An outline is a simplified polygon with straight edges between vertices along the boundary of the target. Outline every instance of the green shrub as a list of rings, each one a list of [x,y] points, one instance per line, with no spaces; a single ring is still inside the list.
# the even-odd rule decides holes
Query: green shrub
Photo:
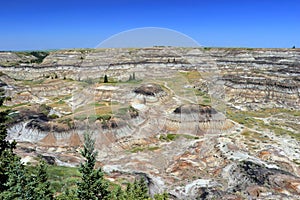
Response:
[[[56,119],[60,117],[59,116],[55,114],[50,114],[52,115],[48,115],[48,118],[52,119]]]

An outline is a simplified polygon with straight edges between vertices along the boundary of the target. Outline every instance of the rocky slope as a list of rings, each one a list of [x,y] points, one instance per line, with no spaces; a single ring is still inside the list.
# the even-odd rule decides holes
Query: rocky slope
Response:
[[[154,47],[141,49],[83,49],[33,53],[0,52],[1,84],[11,98],[2,109],[11,108],[9,138],[19,141],[18,152],[26,162],[35,162],[34,157],[42,155],[53,163],[70,166],[76,166],[81,160],[78,151],[82,143],[82,134],[88,129],[96,140],[96,146],[100,153],[98,159],[112,181],[121,182],[123,178],[142,176],[147,178],[151,194],[166,190],[175,199],[300,199],[300,150],[299,146],[300,114],[300,49],[227,49]],[[103,83],[104,74],[109,77],[109,83]]]

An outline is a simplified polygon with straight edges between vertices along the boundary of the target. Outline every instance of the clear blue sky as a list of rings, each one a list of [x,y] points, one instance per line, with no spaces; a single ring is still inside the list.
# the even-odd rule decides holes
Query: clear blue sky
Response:
[[[93,47],[97,46],[100,42],[113,35],[125,30],[142,27],[162,27],[176,30],[190,36],[203,46],[232,47],[290,47],[295,46],[300,48],[300,0],[294,0],[197,0],[167,1],[129,0],[117,1],[100,0],[96,1],[86,0],[79,1],[75,0],[2,0],[0,6],[0,50],[18,50],[51,49]]]

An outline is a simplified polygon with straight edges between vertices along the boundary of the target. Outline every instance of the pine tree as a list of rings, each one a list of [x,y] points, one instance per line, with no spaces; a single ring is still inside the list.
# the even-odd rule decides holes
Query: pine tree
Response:
[[[0,196],[2,200],[3,199],[11,200],[16,199],[26,199],[27,196],[25,188],[26,188],[28,183],[27,182],[26,170],[20,161],[20,158],[16,156],[13,156],[9,163],[9,170],[5,173],[9,176],[8,177],[7,181],[3,184],[5,185],[7,189],[2,192]]]
[[[124,192],[120,186],[118,185],[114,191],[113,190],[109,199],[112,200],[128,200],[126,197]]]
[[[141,199],[142,198],[146,199],[149,198],[149,194],[148,187],[147,185],[144,177],[143,177],[139,180],[138,184],[139,188],[139,193],[138,195]]]
[[[104,77],[104,83],[108,83],[108,78],[106,74]]]
[[[141,178],[138,182],[136,179],[132,185],[132,183],[128,183],[125,193],[126,199],[129,200],[144,200],[151,199],[148,193],[148,188],[147,186],[144,178]]]
[[[80,164],[79,172],[82,174],[82,180],[77,183],[78,187],[78,189],[77,193],[79,199],[97,200],[100,199],[109,199],[110,193],[108,189],[108,184],[106,180],[104,178],[104,174],[101,168],[97,169],[98,170],[94,169],[96,160],[97,152],[94,148],[95,140],[92,139],[90,134],[85,132],[84,137],[84,147],[82,151],[81,149],[81,154],[86,160],[85,162]]]
[[[7,134],[7,129],[6,124],[8,112],[7,110],[5,111],[0,112],[0,181],[0,192],[1,192],[8,188],[5,185],[8,179],[8,174],[9,166],[10,162],[14,159],[15,154],[13,153],[13,149],[15,149],[16,145],[16,141],[10,142],[6,140]],[[0,107],[2,106],[5,99],[4,93],[4,89],[0,88]]]
[[[134,189],[133,188],[133,184],[132,183],[128,183],[125,191],[125,196],[127,200],[134,200],[135,198]]]
[[[37,174],[29,175],[28,169],[22,164],[20,159],[13,151],[16,146],[16,141],[10,142],[6,140],[7,134],[6,123],[8,111],[3,111],[5,112],[0,112],[0,181],[0,199],[26,199],[30,200],[43,199],[47,200],[49,199],[53,199],[53,195],[49,188],[50,184],[47,180],[45,165],[43,164],[37,167]],[[0,106],[2,106],[4,99],[3,90],[0,89]]]
[[[168,200],[169,198],[169,197],[168,193],[165,192],[161,194],[155,194],[154,196],[154,200]]]
[[[28,178],[27,192],[32,192],[33,190],[33,194],[28,195],[33,199],[38,199],[49,200],[53,199],[53,193],[50,189],[50,183],[48,180],[48,178],[46,170],[46,165],[44,161],[42,161],[36,168],[36,172],[29,177]]]
[[[136,72],[133,72],[132,79],[132,80],[136,80],[135,73]]]
[[[73,189],[66,188],[63,192],[63,193],[55,197],[57,198],[54,199],[59,200],[79,200],[76,195],[76,191]]]
[[[8,179],[5,185],[7,189],[1,193],[0,199],[5,199],[9,200],[18,199],[35,200],[39,199],[48,200],[53,200],[53,194],[50,188],[50,184],[47,178],[46,169],[45,164],[43,163],[36,167],[36,171],[32,174],[21,162],[19,157],[15,155],[11,161],[9,165],[10,170],[7,172],[8,176]]]

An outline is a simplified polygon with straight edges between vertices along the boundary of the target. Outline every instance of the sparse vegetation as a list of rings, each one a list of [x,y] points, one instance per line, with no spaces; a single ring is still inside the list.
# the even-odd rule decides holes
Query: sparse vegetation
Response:
[[[135,153],[145,151],[154,151],[160,149],[160,147],[156,146],[137,146],[135,147],[134,147],[131,149],[130,150],[131,153]]]
[[[35,57],[29,60],[21,61],[21,63],[42,63],[45,57],[47,57],[49,54],[49,52],[43,51],[30,51],[32,52],[22,51],[24,52],[18,51],[20,52],[15,52],[19,57],[24,59],[25,58],[31,56]]]
[[[166,142],[173,141],[180,138],[181,137],[188,139],[199,139],[199,137],[197,136],[182,134],[173,134],[169,133],[165,135],[160,135],[159,138],[159,140],[164,141],[168,141]]]
[[[198,82],[201,77],[200,73],[198,72],[200,71],[194,70],[190,71],[180,72],[180,74],[184,75],[184,76],[188,81],[190,83]]]
[[[289,125],[287,124],[283,124],[275,122],[270,121],[269,123],[266,123],[261,119],[266,118],[273,117],[274,119],[274,116],[280,114],[280,115],[284,114],[289,115],[292,117],[298,117],[299,115],[299,111],[297,110],[292,110],[277,108],[271,108],[267,109],[262,109],[258,111],[236,111],[229,109],[226,110],[227,116],[234,121],[235,121],[249,128],[255,128],[258,130],[269,130],[273,132],[278,136],[288,135],[295,139],[300,140],[300,135],[285,128],[284,127]]]
[[[55,114],[48,115],[48,118],[51,119],[55,119],[59,118],[59,116]]]
[[[121,117],[126,115],[127,114],[131,116],[133,118],[138,116],[139,115],[138,110],[137,110],[131,106],[127,107],[119,108],[117,113],[116,116],[120,116]]]
[[[44,114],[45,116],[49,115],[49,113],[51,109],[51,107],[46,105],[47,104],[41,104],[39,107],[40,112]]]
[[[33,51],[29,53],[37,58],[36,60],[33,60],[33,62],[38,63],[42,63],[45,57],[46,57],[50,54],[47,52],[37,51]]]
[[[156,184],[155,179],[151,180],[155,176],[167,182],[166,187],[176,194],[174,188],[180,192],[187,188],[187,184],[198,179],[210,179],[211,184],[217,182],[216,188],[200,188],[199,192],[217,192],[226,195],[226,181],[222,180],[224,168],[229,170],[231,176],[241,172],[234,167],[240,158],[260,161],[277,166],[292,173],[300,162],[297,158],[300,151],[297,146],[300,140],[299,107],[290,108],[298,102],[297,89],[299,78],[294,75],[295,66],[294,57],[285,58],[278,49],[274,54],[257,53],[255,49],[222,49],[220,58],[216,49],[209,53],[220,68],[217,72],[205,69],[211,63],[203,61],[203,71],[191,70],[188,58],[179,58],[174,54],[167,56],[168,50],[158,51],[167,54],[160,57],[158,66],[150,59],[157,54],[150,51],[151,58],[147,58],[147,48],[137,58],[134,54],[130,58],[148,59],[149,71],[144,74],[134,74],[131,70],[141,73],[148,69],[136,68],[134,62],[138,62],[138,67],[143,66],[143,61],[135,60],[122,70],[112,71],[114,66],[101,75],[98,69],[89,68],[96,71],[100,77],[84,80],[92,71],[75,74],[80,65],[63,67],[57,71],[52,69],[41,71],[40,78],[31,78],[27,71],[16,72],[15,79],[8,67],[5,76],[1,77],[3,81],[7,81],[8,92],[14,95],[11,102],[6,102],[6,106],[1,106],[0,111],[14,109],[7,117],[15,120],[8,125],[12,126],[12,131],[23,128],[20,132],[20,140],[25,129],[50,132],[49,136],[28,144],[22,141],[18,152],[27,157],[23,159],[35,163],[39,161],[34,155],[46,153],[52,154],[59,160],[72,163],[78,161],[78,153],[81,148],[82,130],[88,123],[93,128],[102,130],[94,135],[99,142],[96,147],[104,151],[99,156],[104,161],[96,164],[85,157],[80,174],[78,167],[47,166],[38,168],[47,183],[41,187],[47,186],[55,199],[71,199],[79,200],[79,192],[82,198],[120,200],[150,199],[146,184]],[[29,193],[33,190],[26,185],[36,186],[38,182],[32,182],[38,170],[37,166],[21,166],[17,157],[12,157],[8,149],[0,161],[1,186],[14,188],[5,196],[15,193],[20,200],[22,194],[15,190],[21,188]],[[228,73],[247,80],[224,85],[227,103],[220,106],[218,99],[214,99],[214,91],[210,91],[209,77],[215,73],[220,73],[219,83],[224,83],[221,77]],[[263,85],[253,89],[248,80],[254,75],[259,80],[266,80],[273,73],[285,84],[276,85],[276,80],[267,92],[262,91]],[[85,59],[86,50],[70,50],[68,55],[72,55],[72,61]],[[232,195],[248,197],[244,189],[234,187]],[[155,90],[149,90],[148,83],[159,86],[159,96]],[[167,194],[156,194],[154,199],[168,199]],[[180,52],[187,52],[189,56],[193,56],[193,48],[187,50],[181,47]],[[267,194],[273,194],[269,186],[261,189]],[[220,112],[225,105],[227,119],[225,120]],[[274,69],[267,66],[274,61],[279,64]],[[148,96],[133,94],[136,88],[142,89],[140,93]],[[283,49],[284,54],[296,53],[294,50]],[[105,174],[100,166],[104,165],[111,174]],[[67,77],[73,77],[82,80],[69,82]],[[123,61],[128,62],[125,51],[121,56]],[[293,194],[292,189],[284,186],[283,190]],[[97,194],[104,188],[107,197]],[[93,150],[89,157],[95,160],[96,154]],[[192,135],[195,129],[204,136]],[[172,70],[158,68],[164,64]],[[116,157],[112,160],[107,160],[111,155]],[[288,68],[284,68],[284,63],[289,63]],[[245,185],[249,187],[247,175]],[[48,180],[45,179],[45,170],[48,175]],[[288,184],[290,180],[279,181]],[[268,63],[265,67],[260,67],[261,64]],[[91,51],[109,51],[104,49]],[[47,105],[38,105],[45,101]],[[181,105],[188,106],[181,110]],[[8,170],[14,175],[7,175]],[[258,52],[266,52],[263,48]],[[28,54],[29,61],[33,57]],[[273,91],[272,87],[280,87]],[[199,119],[200,123],[192,122]],[[2,140],[1,145],[8,141]],[[22,80],[23,74],[27,80]],[[207,52],[212,48],[206,47]],[[179,62],[174,66],[172,62]],[[106,144],[108,148],[101,148]],[[146,177],[145,181],[139,178]],[[269,97],[264,100],[264,95]],[[228,118],[238,123],[233,123]],[[90,145],[95,141],[90,140]],[[201,61],[198,67],[202,67]],[[245,98],[247,103],[243,105]],[[197,105],[195,109],[191,105]],[[204,106],[207,110],[201,110]],[[83,185],[79,187],[79,181]],[[247,58],[252,55],[253,59]]]

